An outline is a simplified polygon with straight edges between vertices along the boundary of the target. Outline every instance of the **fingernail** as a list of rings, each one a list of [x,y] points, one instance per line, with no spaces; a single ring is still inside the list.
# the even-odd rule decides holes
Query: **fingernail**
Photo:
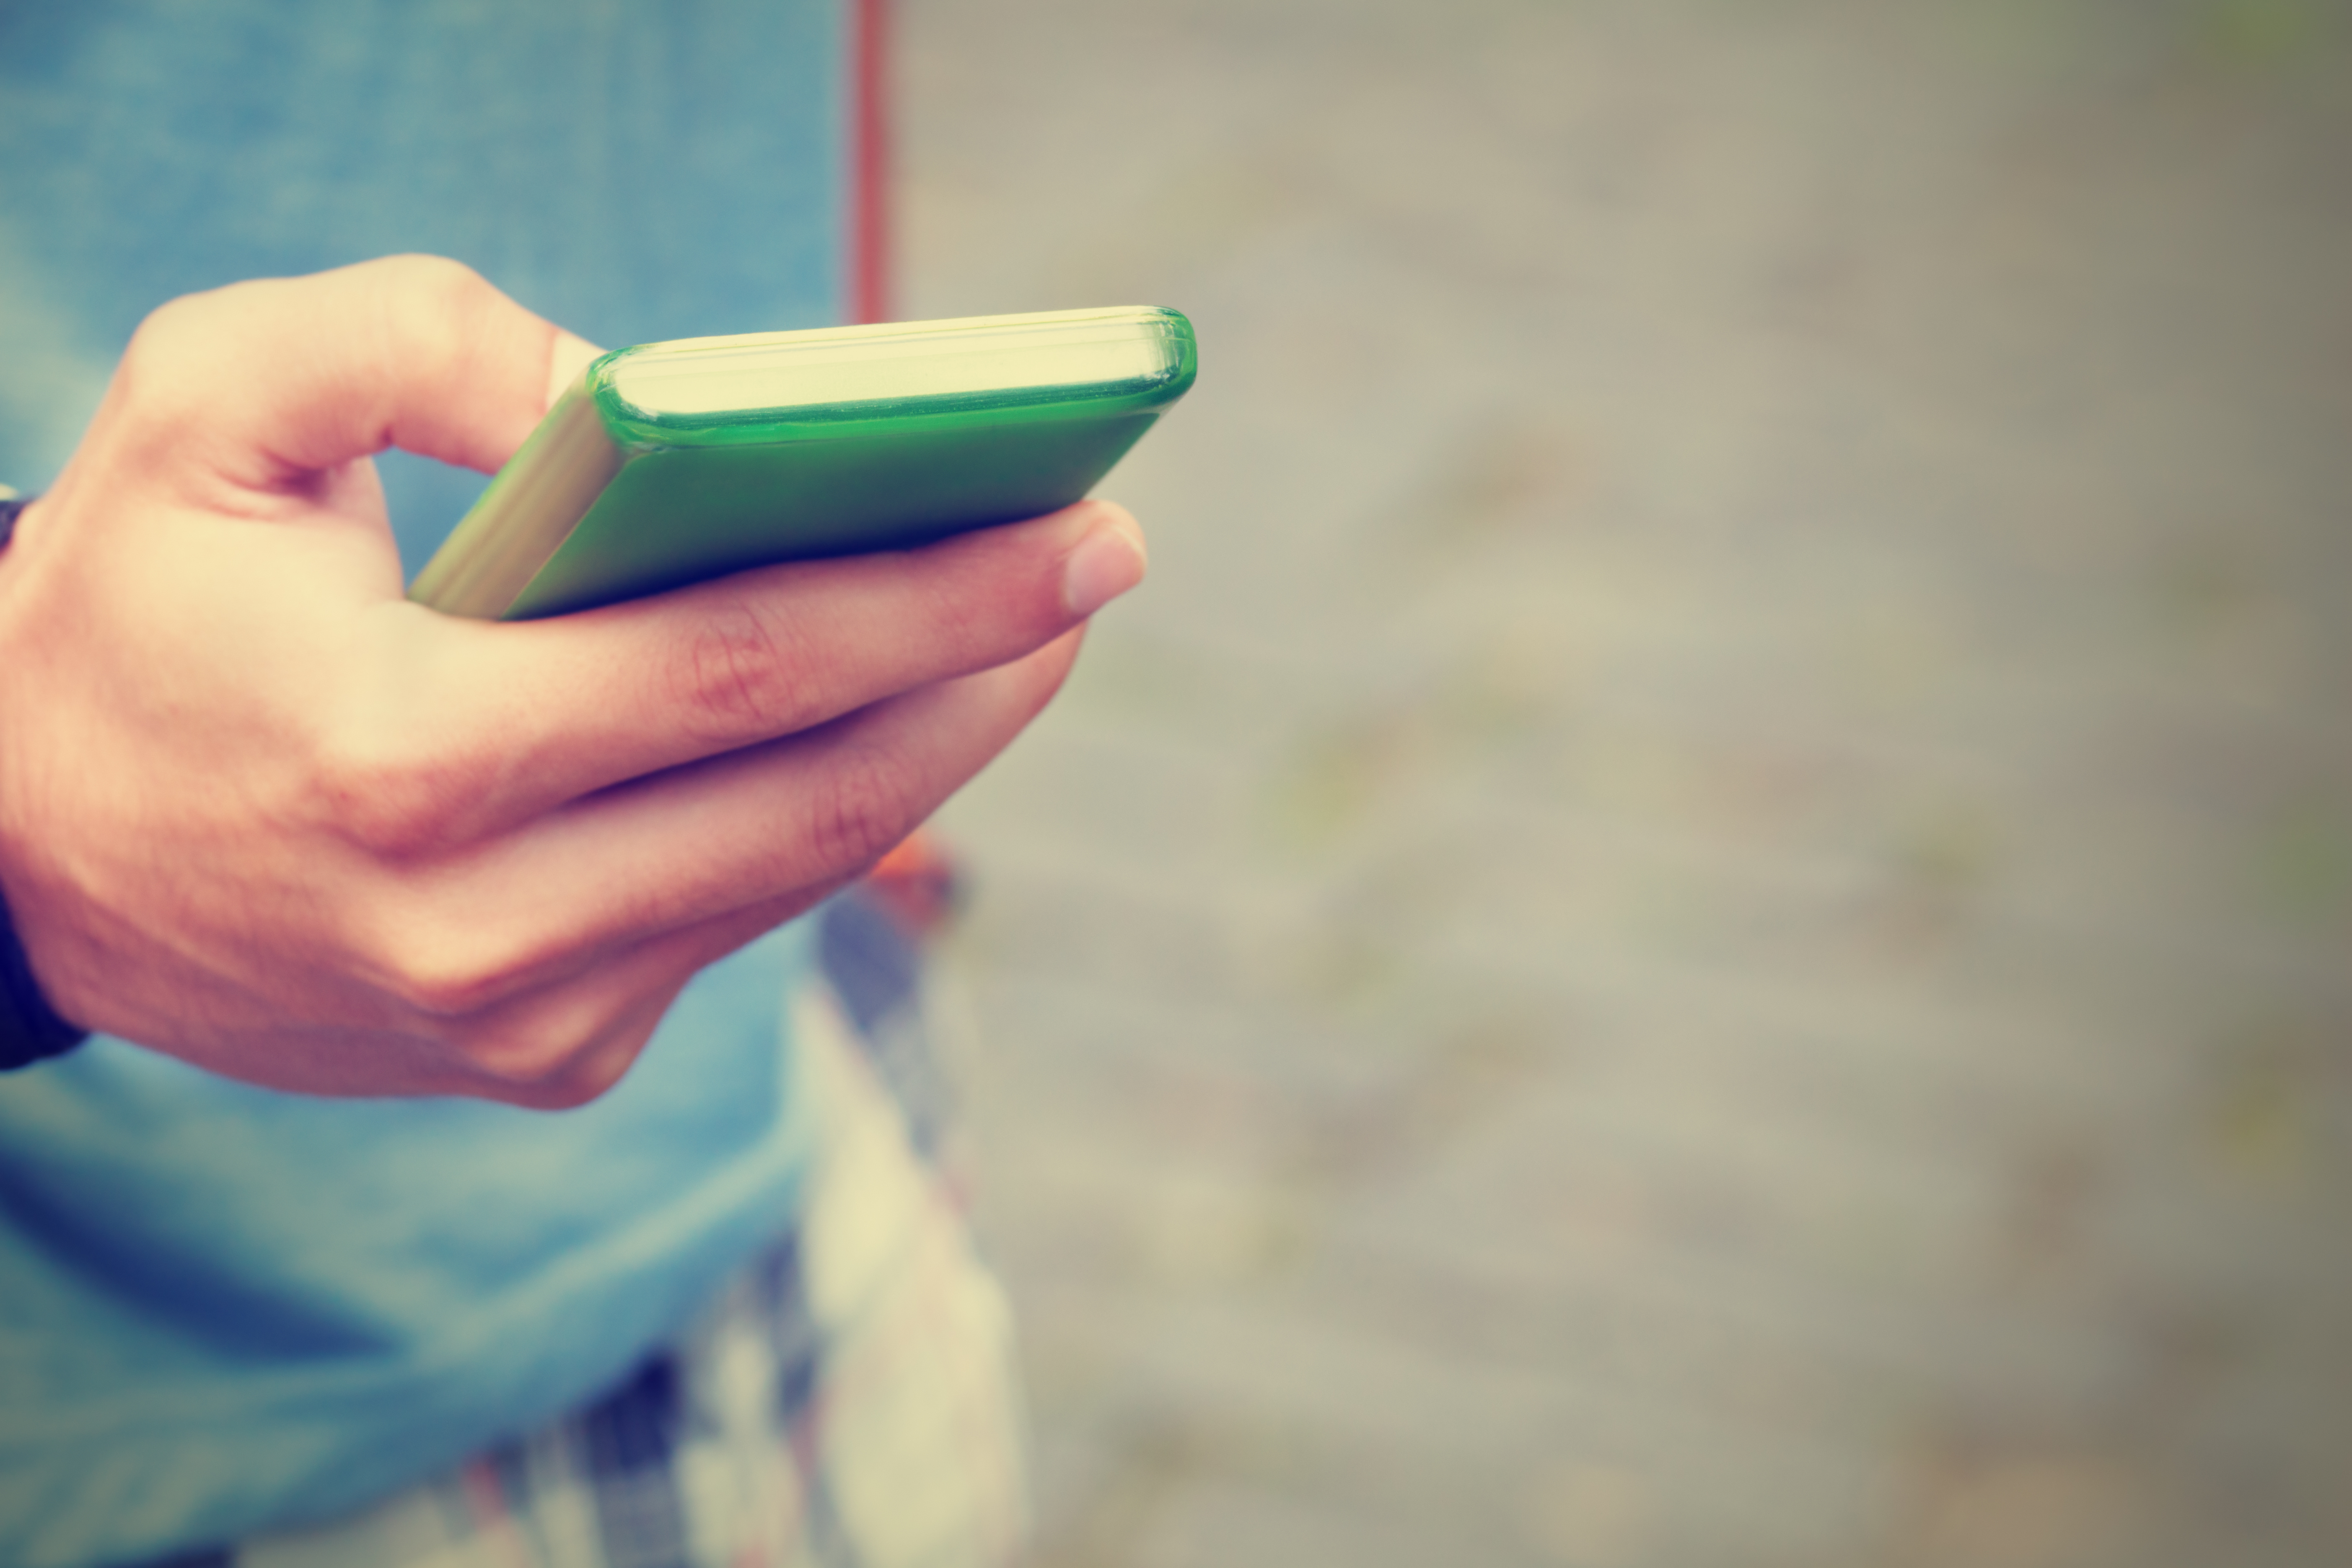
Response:
[[[1108,518],[1089,531],[1066,560],[1063,592],[1066,609],[1074,616],[1086,617],[1136,585],[1145,575],[1147,562],[1140,533],[1134,523],[1122,514]]]

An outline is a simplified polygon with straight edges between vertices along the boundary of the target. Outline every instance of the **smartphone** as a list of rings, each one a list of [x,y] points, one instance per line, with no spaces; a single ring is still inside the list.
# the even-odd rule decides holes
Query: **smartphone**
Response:
[[[1044,513],[1080,500],[1194,381],[1198,355],[1192,324],[1172,309],[1129,307],[679,340],[625,348],[601,356],[568,388],[417,577],[409,596],[446,614],[518,620],[586,609],[770,563],[917,546],[959,531]]]

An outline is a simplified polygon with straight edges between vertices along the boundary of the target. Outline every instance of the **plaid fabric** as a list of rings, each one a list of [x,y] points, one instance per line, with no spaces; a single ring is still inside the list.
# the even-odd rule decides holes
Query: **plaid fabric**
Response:
[[[741,1271],[696,1325],[592,1406],[347,1520],[250,1540],[226,1551],[179,1559],[168,1568],[773,1568],[788,1564],[946,1568],[1005,1563],[1017,1552],[1027,1519],[1009,1318],[998,1288],[974,1254],[958,1193],[937,1162],[946,1098],[923,1025],[915,952],[880,906],[859,895],[829,906],[819,945],[830,991],[812,989],[792,1004],[803,1091],[814,1097],[824,1138],[798,1228]]]

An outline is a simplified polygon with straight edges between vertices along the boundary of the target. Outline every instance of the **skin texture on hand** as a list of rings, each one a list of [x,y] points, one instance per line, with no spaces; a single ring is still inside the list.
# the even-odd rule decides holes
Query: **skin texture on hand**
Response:
[[[487,471],[505,461],[592,353],[453,262],[400,257],[303,279],[247,283],[171,302],[142,324],[74,459],[0,555],[0,881],[38,978],[64,1016],[231,1076],[290,1090],[342,1095],[462,1094],[547,1107],[581,1103],[617,1081],[690,975],[855,878],[1009,742],[1058,689],[1090,612],[1141,578],[1142,536],[1124,511],[1099,501],[909,552],[766,568],[626,605],[515,626],[446,618],[408,603],[370,456],[390,445]]]

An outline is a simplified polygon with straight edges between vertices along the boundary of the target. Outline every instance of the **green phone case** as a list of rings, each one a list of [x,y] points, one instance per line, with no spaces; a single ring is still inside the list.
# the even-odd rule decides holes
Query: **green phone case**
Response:
[[[1160,308],[1123,308],[688,340],[626,348],[601,357],[558,402],[417,578],[410,597],[451,614],[517,620],[593,607],[768,563],[913,546],[965,530],[1035,515],[1080,500],[1195,379],[1194,331],[1181,313]]]

